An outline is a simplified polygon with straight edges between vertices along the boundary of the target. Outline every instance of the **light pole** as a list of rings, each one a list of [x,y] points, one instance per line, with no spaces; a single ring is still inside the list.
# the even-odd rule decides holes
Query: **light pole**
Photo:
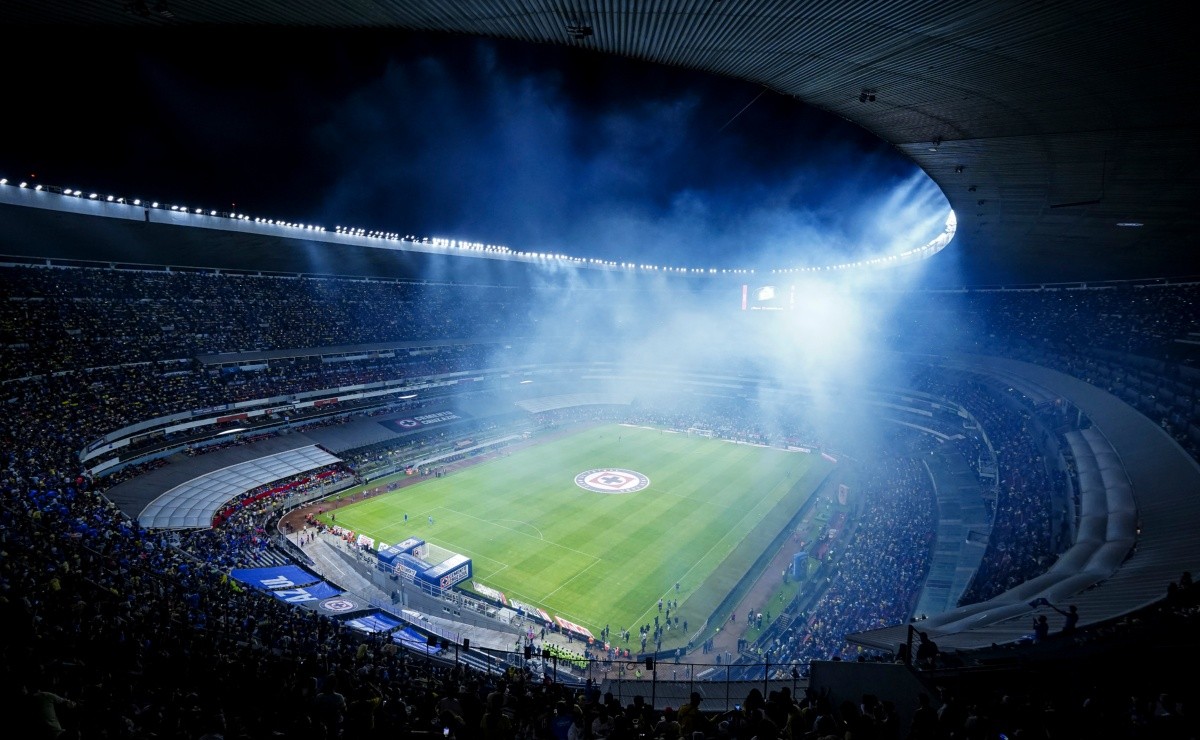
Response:
[[[768,682],[769,674],[769,651],[764,649],[764,680],[763,695],[766,696],[769,694]]]
[[[654,711],[656,704],[656,659],[652,656],[646,658],[646,667],[650,670],[652,678],[652,696],[651,707]]]
[[[462,647],[463,651],[469,650],[470,644],[470,639],[465,637],[462,640]],[[455,665],[457,666],[459,662],[459,645],[457,641],[455,643]]]

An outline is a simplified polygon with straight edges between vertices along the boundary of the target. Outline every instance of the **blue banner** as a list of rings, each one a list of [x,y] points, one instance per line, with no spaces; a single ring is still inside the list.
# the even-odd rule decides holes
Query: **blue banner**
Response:
[[[398,620],[383,612],[378,612],[346,621],[346,624],[352,628],[362,632],[370,633],[387,632],[401,626],[402,623]]]
[[[230,577],[243,583],[262,590],[273,590],[307,585],[317,582],[320,578],[295,565],[288,566],[247,569],[235,569],[230,572]]]
[[[295,588],[277,589],[270,592],[276,597],[288,603],[297,604],[319,601],[341,593],[341,589],[324,582],[318,582],[307,586]]]
[[[434,655],[441,653],[440,642],[440,638],[438,641],[438,646],[428,646],[426,637],[412,627],[406,627],[399,631],[392,633],[392,641],[406,648],[417,652]]]

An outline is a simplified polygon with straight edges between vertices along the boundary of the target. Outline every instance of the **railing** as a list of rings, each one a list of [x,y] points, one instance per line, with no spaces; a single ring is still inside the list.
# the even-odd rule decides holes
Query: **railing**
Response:
[[[669,706],[678,707],[687,703],[693,692],[702,697],[701,709],[707,712],[722,712],[737,709],[751,691],[757,690],[765,697],[786,687],[795,696],[801,695],[811,685],[806,666],[798,663],[779,664],[764,662],[722,665],[659,661],[593,660],[579,661],[557,658],[548,652],[536,653],[527,659],[522,653],[476,648],[467,649],[454,642],[435,637],[441,649],[433,660],[444,663],[462,663],[488,674],[502,674],[509,666],[528,671],[535,677],[549,682],[580,686],[590,683],[602,693],[610,693],[623,705],[631,704],[638,698],[659,709]]]

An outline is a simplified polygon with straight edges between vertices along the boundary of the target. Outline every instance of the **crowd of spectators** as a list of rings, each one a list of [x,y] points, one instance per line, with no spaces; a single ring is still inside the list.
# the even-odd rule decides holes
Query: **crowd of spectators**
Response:
[[[1032,428],[1032,409],[1023,409],[1007,390],[993,387],[977,378],[950,372],[924,372],[915,381],[922,390],[941,397],[954,399],[970,412],[986,432],[994,450],[998,471],[994,501],[988,499],[991,533],[983,559],[960,603],[968,604],[989,599],[1047,570],[1057,556],[1067,545],[1052,524],[1052,515],[1065,499],[1067,486],[1065,474],[1047,462],[1043,448],[1037,443],[1041,433]],[[966,442],[966,452],[980,449],[973,442]],[[979,457],[968,457],[975,465]]]
[[[1122,285],[1086,288],[914,294],[889,321],[890,342],[899,348],[942,352],[954,349],[1021,359],[1068,373],[1116,394],[1163,426],[1194,457],[1200,459],[1200,349],[1196,337],[1200,332],[1200,284]]]
[[[394,283],[170,272],[0,267],[0,377],[4,378],[0,435],[0,604],[10,628],[2,650],[3,691],[16,710],[19,737],[139,738],[264,737],[330,738],[420,730],[460,737],[567,737],[635,737],[678,737],[684,720],[636,703],[623,707],[587,688],[548,683],[517,670],[491,675],[410,655],[392,643],[229,582],[225,568],[253,557],[264,534],[251,508],[243,508],[202,544],[139,528],[102,495],[116,477],[94,480],[81,472],[77,451],[106,432],[143,419],[257,396],[471,365],[483,359],[468,347],[451,360],[324,368],[299,360],[275,365],[265,375],[212,373],[189,360],[199,353],[363,342],[503,335],[523,327],[520,301],[503,288],[415,287]],[[803,630],[783,635],[770,647],[781,659],[812,660],[847,655],[844,633],[904,620],[927,565],[933,510],[926,477],[903,458],[880,458],[863,488],[867,503],[841,558],[845,571],[834,576]],[[1041,571],[1052,556],[1048,491],[1055,485],[1023,420],[982,388],[931,384],[925,390],[961,401],[987,427],[999,454],[1002,487],[995,511],[992,540],[972,596],[982,599]],[[1189,720],[1177,698],[1129,693],[1116,705],[1097,695],[1084,704],[1060,707],[1053,698],[1016,696],[945,711],[944,731],[978,728],[1033,729],[1071,720],[1079,728],[1115,726],[1147,734],[1165,723]],[[1087,341],[1143,353],[1195,325],[1194,288],[1181,288],[1112,312],[1065,311],[1053,328],[1041,324],[1049,296],[1025,297],[1006,314],[989,305],[982,328],[1035,329],[1064,342],[1070,315],[1112,318],[1087,324]],[[887,702],[831,707],[820,696],[758,698],[698,729],[710,738],[822,737],[870,724],[888,727]],[[801,417],[767,422],[754,406],[719,401],[707,407],[679,405],[635,413],[634,421],[693,428],[766,444],[819,441]],[[1142,327],[1146,337],[1130,337],[1131,327]]]
[[[858,464],[862,480],[852,494],[862,502],[851,532],[839,534],[842,541],[828,557],[837,566],[817,576],[829,578],[828,585],[811,608],[807,609],[787,629],[773,637],[764,649],[774,664],[808,664],[814,660],[853,659],[864,653],[846,642],[844,635],[905,623],[913,613],[930,566],[937,523],[936,505],[929,475],[916,459],[906,456],[881,454]]]
[[[1036,290],[989,290],[913,293],[898,308],[890,323],[895,341],[912,345],[925,336],[934,336],[938,346],[1008,356],[1022,347],[1051,346],[1081,353],[1097,347],[1141,356],[1185,362],[1197,356],[1193,346],[1177,342],[1197,330],[1200,301],[1200,282],[1164,285],[1055,288]]]
[[[206,354],[384,342],[520,336],[527,325],[517,291],[509,288],[202,272],[0,266],[0,379],[84,368],[188,358]]]
[[[582,421],[615,422],[645,425],[699,434],[746,443],[780,447],[804,446],[814,450],[821,446],[817,429],[801,408],[765,408],[754,400],[714,396],[699,398],[693,395],[657,392],[630,405],[594,406],[584,410],[574,407],[542,412],[535,417],[541,426]]]

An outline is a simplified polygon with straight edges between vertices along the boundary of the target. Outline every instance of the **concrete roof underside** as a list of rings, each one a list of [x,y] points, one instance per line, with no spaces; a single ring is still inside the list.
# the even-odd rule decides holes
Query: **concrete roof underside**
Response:
[[[572,46],[756,82],[864,127],[905,153],[939,185],[958,216],[958,233],[951,246],[932,259],[975,285],[1172,277],[1200,274],[1195,235],[1200,188],[1197,107],[1189,102],[1197,56],[1179,5],[1119,1],[999,3],[988,0],[756,1],[714,0],[574,1],[364,0],[13,0],[0,6],[0,20],[7,25],[143,27],[147,30],[192,26],[214,34],[222,27],[373,28],[455,33]],[[873,91],[875,102],[859,102],[864,90]]]

